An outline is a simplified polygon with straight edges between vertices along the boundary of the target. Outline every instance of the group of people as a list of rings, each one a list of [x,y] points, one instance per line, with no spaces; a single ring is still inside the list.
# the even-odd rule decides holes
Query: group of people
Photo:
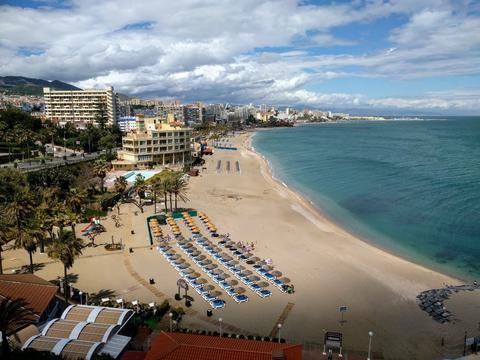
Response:
[[[285,284],[281,286],[283,287],[281,288],[285,289],[283,290],[289,294],[291,294],[295,293],[295,289],[293,284],[289,285]]]
[[[245,243],[240,241],[238,241],[236,245],[237,245],[237,247],[242,249],[247,252],[254,251],[255,249],[255,244],[254,242],[248,243],[249,242]]]

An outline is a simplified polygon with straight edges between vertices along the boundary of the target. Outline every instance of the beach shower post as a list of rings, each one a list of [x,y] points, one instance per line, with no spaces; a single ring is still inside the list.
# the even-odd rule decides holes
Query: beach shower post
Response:
[[[367,360],[371,360],[371,349],[373,333],[372,331],[369,331],[368,336],[369,334],[369,338],[368,355]]]

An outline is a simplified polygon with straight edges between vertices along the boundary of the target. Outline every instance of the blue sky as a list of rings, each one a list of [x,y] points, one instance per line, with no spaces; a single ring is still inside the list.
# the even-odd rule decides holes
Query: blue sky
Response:
[[[329,109],[357,109],[361,112],[398,112],[480,114],[480,2],[469,0],[357,0],[353,1],[235,0],[209,1],[183,0],[171,1],[145,0],[140,3],[123,0],[110,1],[74,0],[69,1],[41,0],[3,0],[0,4],[0,75],[18,75],[66,81],[82,87],[100,87],[111,85],[122,92],[141,97],[176,98],[187,101],[258,103]]]

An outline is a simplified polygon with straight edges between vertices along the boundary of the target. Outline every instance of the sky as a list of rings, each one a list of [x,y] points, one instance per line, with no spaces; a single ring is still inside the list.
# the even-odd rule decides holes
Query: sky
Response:
[[[0,76],[13,75],[64,81],[85,88],[112,86],[119,92],[143,98],[174,98],[187,102],[191,101],[265,104],[376,113],[461,114],[480,114],[480,0],[363,0],[341,1],[271,0],[101,0],[0,0]]]

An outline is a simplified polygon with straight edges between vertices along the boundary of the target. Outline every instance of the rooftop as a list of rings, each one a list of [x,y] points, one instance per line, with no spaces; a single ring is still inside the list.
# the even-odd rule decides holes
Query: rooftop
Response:
[[[28,309],[32,311],[32,317],[35,321],[42,315],[56,295],[58,287],[32,274],[4,274],[0,276],[0,298],[23,299],[28,305]],[[10,332],[18,331],[21,328],[11,328]]]
[[[192,334],[180,333],[170,333],[162,332],[154,341],[151,348],[147,354],[144,360],[185,360],[189,359],[204,360],[271,360],[273,355],[279,352],[283,354],[285,360],[294,360],[301,359],[302,349],[301,345],[269,342],[238,339]]]
[[[48,351],[62,356],[66,359],[89,359],[94,355],[100,352],[108,353],[115,358],[120,354],[128,343],[131,338],[118,335],[122,325],[128,322],[133,314],[132,310],[79,305],[70,305],[63,313],[60,319],[54,319],[47,324],[40,335],[33,336],[26,341],[22,348],[31,348],[42,351]]]

